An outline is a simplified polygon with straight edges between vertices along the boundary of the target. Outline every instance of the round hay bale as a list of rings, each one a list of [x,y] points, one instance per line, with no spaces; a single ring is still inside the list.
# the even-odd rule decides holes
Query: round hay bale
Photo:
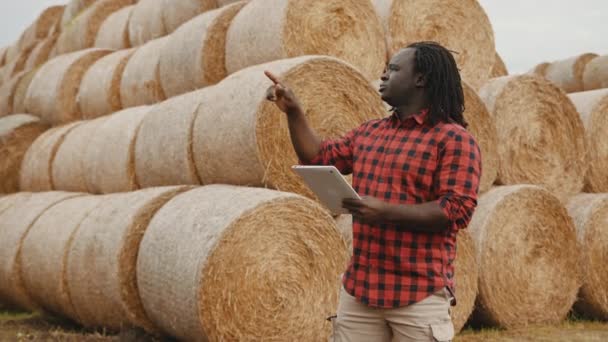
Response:
[[[583,79],[586,64],[598,55],[591,53],[587,53],[581,55],[558,61],[551,63],[546,69],[544,73],[544,77],[568,93],[583,91],[584,90]]]
[[[110,50],[96,49],[89,49],[56,57],[43,65],[32,80],[27,92],[25,101],[27,112],[34,114],[53,124],[59,124],[81,119],[81,114],[76,99],[81,80],[89,67],[97,60],[111,52]]]
[[[498,180],[499,184],[536,184],[545,186],[563,200],[569,196],[582,190],[584,177],[587,168],[586,157],[586,144],[583,124],[573,104],[561,90],[547,81],[535,76],[527,75],[497,77],[483,86],[479,93],[493,117],[497,130],[499,163]]]
[[[56,44],[58,54],[63,54],[81,50],[93,47],[99,30],[105,19],[113,13],[125,7],[133,4],[133,0],[99,0],[86,9],[71,22],[60,34]]]
[[[603,88],[608,88],[608,54],[603,56],[599,56],[595,58],[588,62],[585,68],[583,76],[583,88],[586,90],[591,90]]]
[[[48,36],[52,29],[60,20],[64,12],[65,6],[52,6],[45,9],[38,17],[22,34],[18,42],[19,47],[23,48],[30,45],[38,40],[44,39]]]
[[[193,124],[197,110],[204,98],[200,91],[172,98],[151,108],[144,119],[138,131],[135,146],[135,171],[137,182],[142,188],[157,186],[188,184],[196,185],[201,184],[194,161],[193,148]]]
[[[25,64],[24,70],[30,70],[38,67],[48,61],[50,56],[51,51],[54,47],[56,43],[58,36],[59,35],[55,34],[50,36],[39,42],[36,46],[31,52]]]
[[[218,6],[219,7],[227,6],[228,5],[236,2],[243,1],[241,0],[217,0]]]
[[[84,119],[94,118],[112,113],[122,109],[122,104],[120,96],[120,86],[123,73],[129,59],[136,50],[131,49],[129,50],[123,50],[112,53],[96,61],[86,72],[81,82],[78,94],[77,100],[80,110]]]
[[[608,192],[608,143],[607,139],[608,115],[608,89],[598,89],[598,90],[569,94],[569,97],[576,107],[584,123],[588,146],[588,169],[585,178],[585,185],[584,190],[587,192]]]
[[[456,306],[451,308],[451,317],[456,332],[460,332],[473,312],[475,307],[475,302],[478,292],[478,285],[479,269],[476,257],[475,241],[467,230],[462,230],[458,232],[456,257],[454,261],[454,279],[457,302]]]
[[[38,137],[26,152],[21,165],[20,176],[20,189],[23,191],[49,191],[54,189],[51,168],[58,149],[66,135],[74,128],[81,124],[81,122],[75,122],[70,124],[50,129]]]
[[[31,196],[31,193],[25,192],[21,192],[17,193],[4,195],[0,197],[0,215],[1,215],[16,204],[26,200]]]
[[[163,11],[163,20],[167,33],[170,33],[174,31],[183,24],[187,22],[191,19],[204,12],[217,8],[217,0],[166,0],[162,3]]]
[[[139,0],[135,6],[128,23],[129,41],[131,46],[133,47],[142,45],[150,41],[167,35],[168,33],[163,20],[164,0]]]
[[[19,191],[19,175],[22,162],[25,154],[36,138],[48,128],[46,125],[41,124],[39,118],[25,114],[16,114],[0,118],[0,193],[11,193]]]
[[[499,77],[506,76],[508,75],[508,71],[506,66],[503,60],[500,55],[496,52],[495,55],[495,61],[490,74],[490,78],[494,78]]]
[[[604,271],[608,260],[608,231],[605,226],[608,221],[608,194],[580,194],[570,199],[567,207],[576,225],[578,240],[581,246],[582,287],[579,292],[578,299],[575,305],[575,310],[590,318],[606,321],[608,317],[608,274]]]
[[[109,15],[101,25],[96,37],[94,44],[95,47],[117,50],[125,49],[130,47],[128,32],[128,25],[129,19],[136,5],[129,5]]]
[[[289,136],[286,116],[276,108],[275,104],[266,100],[265,91],[271,84],[262,71],[269,70],[275,73],[294,90],[300,100],[310,124],[322,138],[338,137],[367,121],[383,117],[385,112],[381,99],[362,74],[349,65],[332,57],[322,56],[304,56],[252,67],[232,75],[217,85],[201,89],[201,102],[193,128],[194,158],[202,184],[220,183],[240,185],[269,186],[276,189],[313,196],[309,189],[291,169],[298,161]]]
[[[38,68],[35,68],[26,72],[20,79],[15,89],[13,97],[13,111],[16,113],[26,113],[25,98],[30,85],[38,70]]]
[[[329,0],[325,1],[307,0],[290,1],[278,0],[252,0],[234,18],[228,31],[226,43],[226,67],[230,74],[247,67],[281,59],[306,55],[327,55],[337,57],[355,66],[370,80],[378,79],[385,65],[386,47],[382,25],[369,1],[349,0]]]
[[[8,47],[5,58],[5,64],[9,64],[15,60],[19,55],[20,54],[22,49],[19,47],[17,42],[15,42]]]
[[[547,69],[550,65],[552,63],[546,62],[544,62],[537,65],[532,69],[529,72],[528,70],[528,74],[538,75],[542,77],[544,77]]]
[[[135,325],[151,330],[155,330],[154,326],[146,316],[138,292],[136,266],[139,247],[149,222],[159,208],[177,194],[191,188],[188,187],[168,187],[141,190],[136,192],[110,195],[84,219],[74,235],[67,257],[67,280],[68,288],[77,317],[83,325],[91,327],[104,327],[111,330],[117,330],[126,326]]]
[[[66,261],[70,243],[75,232],[88,213],[99,205],[105,197],[101,196],[80,196],[65,200],[46,210],[32,226],[23,241],[19,262],[23,277],[23,283],[34,302],[47,311],[77,320],[67,287],[66,268]]]
[[[76,17],[87,8],[99,0],[70,0],[66,6],[63,13],[61,20],[61,27],[63,30],[67,26],[71,24]]]
[[[6,58],[7,52],[9,47],[7,46],[0,48],[0,67],[3,67],[6,63]]]
[[[0,218],[0,231],[2,235],[2,239],[0,239],[0,264],[0,301],[9,303],[19,308],[26,309],[37,309],[38,307],[34,302],[27,292],[24,286],[22,276],[21,265],[17,262],[20,258],[22,242],[33,223],[37,220],[44,211],[56,204],[66,199],[78,196],[82,194],[59,192],[47,192],[30,195],[28,199],[15,205],[3,212]]]
[[[26,73],[24,72],[20,72],[14,76],[9,80],[3,83],[0,89],[0,117],[15,113],[13,106],[14,102],[14,97],[17,87],[19,83]]]
[[[151,107],[144,106],[129,108],[111,115],[99,126],[86,149],[85,158],[85,173],[88,191],[95,193],[109,193],[131,191],[139,189],[135,175],[135,144],[136,134],[143,119]]]
[[[34,43],[24,48],[20,52],[7,66],[5,66],[6,69],[4,73],[4,82],[8,81],[11,78],[16,75],[20,72],[24,70],[27,61],[31,53],[37,45],[37,42]]]
[[[353,250],[352,251],[353,245],[353,229],[352,225],[353,223],[352,219],[352,215],[341,215],[334,218],[337,227],[342,236],[346,243],[347,249],[349,253],[349,256],[352,256]]]
[[[475,315],[476,320],[486,324],[508,328],[515,328],[533,324],[555,324],[562,321],[571,309],[580,286],[579,267],[579,251],[574,224],[567,211],[557,198],[547,191],[539,187],[527,185],[515,185],[495,188],[480,197],[478,206],[469,226],[469,230],[476,241],[477,259],[479,267],[479,291]]]
[[[434,0],[428,1],[404,0],[372,0],[377,12],[383,23],[389,39],[390,50],[396,52],[412,43],[420,41],[435,41],[456,52],[454,56],[461,71],[461,76],[475,89],[479,89],[488,79],[495,60],[495,47],[494,34],[489,18],[477,0],[453,1]]]
[[[236,4],[208,12],[199,16],[185,24],[171,34],[161,53],[160,60],[160,75],[162,87],[166,95],[170,97],[181,94],[219,82],[228,75],[225,66],[225,54],[226,36],[229,25],[233,18],[246,3],[241,2]]]
[[[150,223],[140,247],[137,268],[139,291],[146,312],[152,321],[166,333],[184,340],[207,339],[211,341],[230,340],[268,340],[321,341],[329,339],[330,323],[324,319],[336,310],[338,301],[338,280],[347,258],[345,245],[332,219],[321,206],[300,196],[263,189],[215,185],[196,189],[177,196],[160,209]]]
[[[153,40],[138,48],[128,61],[123,73],[120,85],[120,97],[124,108],[152,104],[160,102],[167,99],[161,85],[159,63],[160,65],[160,53],[166,44],[168,37],[163,37],[158,39]]]

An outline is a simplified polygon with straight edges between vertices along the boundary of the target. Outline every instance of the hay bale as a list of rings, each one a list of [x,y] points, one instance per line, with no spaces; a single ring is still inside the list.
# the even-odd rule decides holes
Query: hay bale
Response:
[[[107,17],[100,27],[95,40],[94,46],[100,48],[105,48],[117,50],[129,48],[130,46],[128,31],[128,25],[129,19],[136,5],[129,5],[113,13]]]
[[[51,167],[58,149],[66,135],[73,129],[82,123],[80,122],[76,122],[66,125],[50,129],[38,137],[26,152],[21,167],[20,176],[20,189],[23,191],[49,191],[54,189]]]
[[[202,184],[220,183],[240,185],[267,186],[277,189],[312,196],[310,190],[290,168],[298,162],[289,137],[286,115],[276,108],[275,104],[265,100],[265,91],[271,84],[262,71],[271,70],[293,89],[305,110],[308,121],[322,138],[338,137],[369,120],[383,117],[385,112],[382,102],[368,81],[350,65],[331,57],[323,56],[305,56],[270,63],[249,68],[232,75],[217,85],[201,89],[201,102],[193,128],[194,158]]]
[[[129,60],[124,70],[120,85],[120,95],[123,108],[153,104],[163,101],[166,97],[161,86],[160,73],[159,67],[160,61],[160,53],[166,44],[168,37],[163,37],[149,42],[138,48]]]
[[[373,6],[369,1],[349,0],[329,0],[325,1],[305,0],[295,1],[273,0],[251,0],[233,20],[228,31],[226,43],[226,65],[228,73],[233,73],[246,67],[281,59],[305,55],[327,55],[337,57],[355,66],[370,80],[375,80],[380,76],[385,65],[386,49],[382,24],[374,12]]]
[[[8,47],[5,58],[5,64],[9,64],[17,58],[21,52],[21,48],[19,47],[17,42],[15,42]]]
[[[167,35],[168,33],[163,20],[164,0],[139,0],[135,6],[128,23],[129,39],[130,45],[134,47],[142,45],[150,41]]]
[[[135,144],[136,134],[144,117],[151,108],[146,106],[129,108],[111,115],[100,125],[86,148],[85,159],[85,174],[88,191],[95,193],[108,193],[130,191],[139,189],[135,175]]]
[[[39,42],[31,52],[27,60],[26,61],[24,69],[29,70],[36,68],[48,61],[52,50],[55,46],[58,37],[57,33],[49,36],[43,40]]]
[[[568,93],[583,91],[584,90],[583,79],[586,64],[598,55],[591,53],[587,53],[563,60],[550,63],[544,72],[544,77]]]
[[[32,193],[24,192],[21,192],[17,193],[4,195],[0,197],[0,215],[1,215],[6,211],[11,208],[18,203],[19,203],[28,199],[31,194]]]
[[[20,72],[14,76],[9,80],[3,83],[0,89],[0,117],[15,113],[13,106],[16,89],[19,83],[26,73],[24,72]]]
[[[584,190],[587,192],[608,192],[608,143],[607,139],[608,115],[608,89],[598,89],[598,90],[569,94],[569,97],[576,107],[582,119],[585,129],[588,147],[588,156],[587,160],[588,164],[588,168],[585,178],[585,185]]]
[[[204,12],[217,8],[217,0],[166,0],[162,3],[163,9],[163,20],[167,33],[170,33],[174,31],[183,24],[187,22],[191,19]]]
[[[245,1],[205,13],[191,20],[169,36],[167,43],[161,52],[160,61],[160,72],[161,84],[165,94],[169,97],[181,94],[219,82],[228,75],[225,66],[225,49],[228,26],[234,17],[245,4]]]
[[[25,114],[16,114],[0,118],[0,193],[11,193],[19,191],[19,175],[22,161],[27,150],[38,136],[44,132],[48,127],[40,122],[39,118]]]
[[[335,223],[338,229],[346,243],[347,249],[349,253],[349,256],[352,256],[353,250],[352,251],[353,245],[353,230],[352,223],[353,225],[352,215],[341,215],[334,218],[335,219]]]
[[[227,6],[228,5],[237,2],[242,1],[244,0],[217,0],[218,6],[219,7]],[[249,0],[245,0],[247,1]]]
[[[36,74],[31,83],[27,92],[25,101],[27,112],[38,116],[50,123],[55,124],[60,124],[80,119],[81,115],[76,100],[79,85],[87,69],[97,60],[111,52],[110,50],[96,49],[89,49],[60,56],[44,64]]]
[[[72,24],[73,20],[87,8],[99,0],[70,0],[66,6],[61,19],[61,29],[65,29],[68,25]]]
[[[129,50],[123,50],[112,53],[96,61],[87,71],[82,79],[79,90],[77,100],[83,118],[87,119],[94,118],[112,113],[122,109],[122,103],[120,97],[120,86],[123,73],[129,59],[136,50],[131,49]]]
[[[570,199],[567,206],[576,226],[578,240],[581,246],[582,287],[579,292],[578,300],[575,304],[575,310],[590,318],[601,320],[608,320],[608,277],[605,271],[608,248],[608,230],[606,230],[606,222],[608,222],[608,194],[580,194]]]
[[[506,76],[508,75],[508,71],[506,66],[500,55],[496,52],[495,55],[495,61],[490,74],[490,78],[494,78],[499,77]]]
[[[17,262],[20,258],[22,242],[32,225],[47,209],[64,200],[73,197],[80,196],[80,194],[60,192],[47,192],[32,195],[26,200],[13,206],[2,213],[0,220],[0,231],[2,235],[0,242],[0,301],[9,303],[19,308],[26,309],[35,309],[38,307],[26,291],[23,282],[21,268],[21,264]]]
[[[586,155],[586,144],[583,124],[573,104],[561,90],[547,81],[535,76],[527,75],[501,77],[493,79],[482,88],[479,93],[493,117],[497,128],[499,164],[498,179],[499,184],[535,184],[544,186],[563,199],[580,191],[583,186],[583,176],[587,170]]]
[[[60,34],[56,44],[57,54],[63,54],[81,50],[93,47],[99,30],[105,19],[113,13],[125,7],[133,4],[133,0],[99,0],[86,9],[71,22]]]
[[[567,211],[556,197],[549,192],[539,187],[527,185],[515,185],[495,188],[480,197],[478,206],[469,226],[469,230],[476,241],[477,257],[479,268],[479,291],[475,315],[476,320],[490,325],[508,328],[515,328],[533,324],[555,324],[562,321],[571,309],[580,286],[579,267],[579,251],[574,224]]]
[[[321,206],[300,196],[263,189],[237,187],[222,185],[213,185],[193,190],[175,197],[159,210],[150,223],[140,247],[137,268],[139,292],[146,312],[152,321],[166,333],[184,340],[269,340],[320,341],[329,339],[330,325],[324,318],[336,309],[338,300],[337,281],[347,259],[346,247],[331,218]]]
[[[75,232],[84,218],[104,200],[105,196],[80,196],[65,200],[46,210],[32,226],[23,241],[19,262],[23,277],[23,283],[27,292],[36,303],[45,311],[71,318],[77,320],[67,287],[66,262],[69,246]]]
[[[583,76],[583,86],[584,90],[591,90],[603,88],[608,88],[608,54],[603,56],[599,56],[595,58],[588,62],[585,68]]]
[[[6,46],[1,48],[0,49],[0,68],[4,66],[6,63],[6,58],[7,52],[9,48],[10,47]]]
[[[449,49],[458,53],[453,55],[461,71],[461,76],[475,89],[479,89],[488,79],[495,60],[495,47],[494,34],[489,18],[477,0],[453,1],[434,0],[428,1],[404,0],[372,0],[376,10],[384,25],[388,38],[391,51],[396,52],[400,49],[412,43],[420,41],[437,41]]]
[[[197,185],[202,183],[198,177],[193,153],[193,124],[198,107],[207,98],[199,91],[172,98],[151,108],[144,119],[138,131],[135,146],[135,172],[138,184],[143,188],[156,186],[188,184]]]
[[[530,70],[529,70],[527,74],[537,75],[543,77],[544,77],[547,69],[550,65],[552,63],[546,62],[542,62]]]
[[[137,257],[141,240],[151,219],[159,208],[177,194],[189,189],[188,187],[168,187],[140,190],[140,191],[109,196],[83,220],[72,241],[67,258],[67,283],[77,317],[83,325],[91,327],[104,327],[111,330],[116,330],[133,324],[154,331],[154,326],[146,316],[138,292],[136,269]]]
[[[20,52],[7,66],[5,66],[6,69],[3,74],[4,76],[4,82],[8,81],[11,78],[16,75],[20,72],[24,70],[27,61],[31,53],[37,45],[37,42],[34,43],[24,48]]]
[[[20,79],[15,89],[13,97],[13,111],[16,113],[26,113],[25,100],[26,95],[30,84],[39,69],[36,68],[26,72]]]
[[[22,48],[29,46],[36,41],[44,39],[48,36],[52,29],[61,19],[64,12],[65,6],[51,6],[42,11],[42,12],[37,18],[22,34],[18,42],[18,46]]]

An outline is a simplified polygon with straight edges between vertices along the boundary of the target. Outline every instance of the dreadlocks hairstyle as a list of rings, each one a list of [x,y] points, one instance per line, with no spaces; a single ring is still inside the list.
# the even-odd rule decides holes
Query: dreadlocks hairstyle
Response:
[[[430,105],[429,112],[429,119],[432,124],[442,121],[445,122],[454,122],[466,128],[468,125],[464,118],[463,113],[465,109],[464,97],[460,74],[456,63],[451,51],[435,42],[419,42],[408,45],[408,48],[415,48],[415,65],[416,71],[424,75],[426,82]]]

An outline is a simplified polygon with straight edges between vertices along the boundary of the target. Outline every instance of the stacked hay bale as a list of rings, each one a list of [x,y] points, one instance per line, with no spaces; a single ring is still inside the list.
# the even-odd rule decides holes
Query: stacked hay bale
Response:
[[[591,90],[603,88],[608,88],[608,54],[603,56],[599,56],[592,59],[587,64],[584,71],[583,78],[583,84],[584,90]]]
[[[163,6],[164,0],[139,0],[132,11],[128,24],[129,44],[134,47],[142,45],[149,41],[165,36],[168,33],[163,21],[162,16]]]
[[[120,97],[123,108],[153,104],[165,100],[166,96],[162,88],[161,83],[159,67],[160,61],[160,53],[167,42],[168,37],[163,37],[148,42],[144,45],[136,49],[135,53],[131,56],[124,69],[120,84]]]
[[[34,43],[25,47],[13,58],[10,61],[4,68],[3,75],[3,82],[10,80],[14,76],[25,69],[26,63],[31,53],[34,49],[38,43]]]
[[[135,5],[127,6],[113,13],[106,18],[100,27],[95,40],[94,46],[100,48],[104,48],[116,50],[125,49],[131,47],[128,32],[128,26],[129,20],[134,9]]]
[[[490,78],[494,78],[499,77],[506,76],[508,75],[508,71],[506,66],[503,60],[500,55],[497,52],[495,55],[495,61],[490,74]]]
[[[70,0],[66,6],[61,19],[61,30],[65,29],[68,25],[72,23],[74,19],[86,9],[93,4],[99,0]]]
[[[39,40],[45,39],[58,24],[59,23],[64,12],[65,6],[52,6],[43,10],[34,22],[23,32],[18,41],[18,46],[23,49],[25,47],[31,45]]]
[[[34,49],[31,52],[25,64],[24,70],[30,70],[34,69],[38,67],[47,61],[50,57],[51,52],[54,48],[58,38],[58,34],[53,34],[38,43]]]
[[[167,33],[171,33],[183,24],[199,14],[213,9],[217,8],[217,0],[166,0],[162,3],[163,9],[163,20]]]
[[[26,113],[25,100],[29,87],[39,68],[34,68],[23,75],[18,82],[13,95],[13,101],[12,108],[14,113]]]
[[[23,77],[26,75],[26,72],[20,72],[2,84],[0,88],[0,117],[15,113],[14,108],[14,97],[18,86]]]
[[[586,53],[580,55],[550,63],[543,63],[535,67],[533,72],[545,78],[559,87],[567,93],[584,91],[583,78],[586,66],[589,62],[598,55],[591,53]]]

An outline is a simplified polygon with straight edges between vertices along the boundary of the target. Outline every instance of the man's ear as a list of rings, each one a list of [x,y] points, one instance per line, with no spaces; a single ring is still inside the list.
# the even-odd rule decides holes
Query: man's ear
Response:
[[[417,73],[415,77],[415,86],[418,88],[425,88],[426,86],[426,76],[421,73]]]

